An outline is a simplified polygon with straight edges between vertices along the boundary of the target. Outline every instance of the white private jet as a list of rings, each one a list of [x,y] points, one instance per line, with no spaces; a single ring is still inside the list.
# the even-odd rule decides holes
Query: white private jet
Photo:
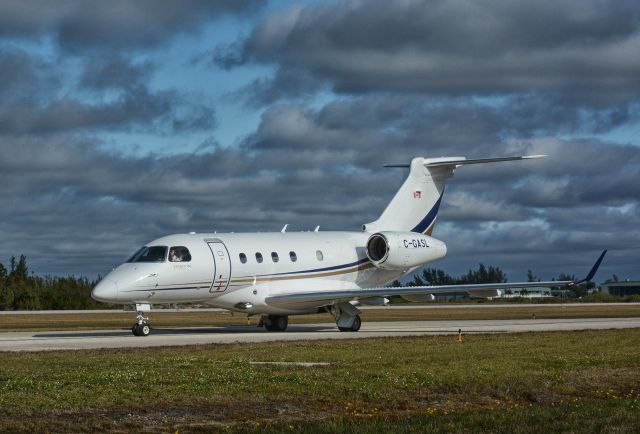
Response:
[[[386,166],[410,168],[408,177],[377,221],[363,225],[361,231],[327,232],[286,232],[286,226],[277,233],[194,233],[170,235],[150,242],[102,279],[91,292],[95,300],[114,304],[135,305],[138,319],[131,329],[135,336],[147,336],[151,331],[145,315],[153,305],[172,304],[204,304],[250,315],[262,315],[260,324],[270,331],[284,331],[288,324],[288,316],[322,312],[332,313],[340,331],[359,331],[361,322],[357,305],[387,305],[389,296],[398,295],[409,301],[433,300],[434,294],[466,292],[472,296],[489,298],[499,296],[502,290],[512,287],[524,288],[575,285],[592,279],[606,252],[601,255],[586,278],[579,281],[561,281],[398,287],[391,288],[383,286],[424,265],[444,257],[447,251],[445,243],[431,236],[447,180],[458,167],[465,165],[540,158],[544,155],[478,159],[467,159],[463,157],[415,158],[408,164]]]

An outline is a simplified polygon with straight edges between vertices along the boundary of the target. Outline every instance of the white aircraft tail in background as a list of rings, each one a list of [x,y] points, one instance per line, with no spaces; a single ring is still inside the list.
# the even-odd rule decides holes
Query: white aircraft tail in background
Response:
[[[135,336],[146,336],[151,332],[145,315],[154,305],[171,304],[205,304],[251,315],[262,315],[261,323],[268,331],[285,331],[289,316],[323,311],[332,313],[340,331],[359,331],[361,322],[357,304],[387,305],[389,296],[398,295],[409,301],[429,299],[436,294],[467,292],[473,296],[487,298],[499,296],[503,290],[513,287],[521,288],[575,285],[592,279],[606,252],[602,253],[586,278],[579,281],[523,282],[387,288],[383,286],[422,266],[445,256],[447,251],[445,243],[431,236],[443,196],[446,182],[457,168],[464,165],[534,159],[542,155],[481,159],[466,159],[462,157],[414,158],[410,164],[392,165],[387,167],[409,167],[409,175],[378,220],[364,225],[361,231],[325,232],[286,232],[286,226],[278,233],[195,233],[171,235],[157,239],[140,248],[131,258],[104,277],[92,291],[92,298],[103,302],[136,306],[137,320],[131,329]]]

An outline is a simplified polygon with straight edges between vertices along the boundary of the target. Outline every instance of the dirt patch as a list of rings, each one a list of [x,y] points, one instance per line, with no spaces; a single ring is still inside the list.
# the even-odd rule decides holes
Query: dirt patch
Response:
[[[137,403],[128,408],[118,407],[99,409],[86,409],[79,411],[45,411],[26,414],[0,414],[0,432],[152,432],[162,432],[223,431],[234,427],[277,422],[301,423],[320,420],[340,413],[338,407],[324,403],[312,401],[301,402],[278,399],[278,402],[247,400],[222,400],[206,402],[155,402],[150,406],[146,407]]]

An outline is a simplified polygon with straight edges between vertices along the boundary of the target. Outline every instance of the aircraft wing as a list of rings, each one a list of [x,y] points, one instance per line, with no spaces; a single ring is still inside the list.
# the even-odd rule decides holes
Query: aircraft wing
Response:
[[[303,292],[294,291],[273,295],[266,298],[267,303],[273,305],[289,305],[325,302],[329,304],[357,299],[364,299],[372,297],[386,297],[396,295],[402,296],[440,294],[467,292],[472,296],[482,297],[486,298],[499,296],[503,290],[511,288],[558,287],[568,287],[590,281],[595,274],[607,251],[604,250],[587,276],[583,279],[572,281],[519,282],[478,284],[466,284],[431,286],[391,287],[365,288],[345,288],[338,290],[318,290]]]

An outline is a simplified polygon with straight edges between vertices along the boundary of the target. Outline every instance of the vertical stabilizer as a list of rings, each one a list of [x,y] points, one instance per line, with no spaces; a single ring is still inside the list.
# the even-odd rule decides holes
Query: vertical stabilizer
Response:
[[[386,167],[410,167],[409,175],[380,217],[376,221],[363,225],[363,230],[368,232],[389,231],[409,231],[431,235],[435,224],[445,188],[446,181],[450,178],[457,167],[464,165],[541,158],[545,155],[506,157],[478,159],[468,159],[464,157],[414,158],[409,165],[390,165]]]
[[[430,235],[434,228],[437,215],[443,195],[447,179],[452,176],[455,166],[427,167],[426,163],[453,160],[460,161],[462,157],[427,159],[418,157],[411,160],[409,175],[380,217],[375,221],[364,225],[363,229],[368,232],[387,231],[411,231],[419,233],[425,233]]]

